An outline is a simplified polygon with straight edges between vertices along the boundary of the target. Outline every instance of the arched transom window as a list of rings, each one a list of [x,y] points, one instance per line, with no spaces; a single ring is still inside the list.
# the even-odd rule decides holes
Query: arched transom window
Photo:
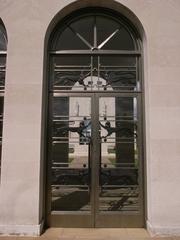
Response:
[[[51,75],[52,79],[51,86],[52,90],[60,91],[64,90],[73,91],[140,91],[140,76],[138,75],[140,50],[139,38],[134,30],[122,17],[118,18],[104,12],[99,12],[94,10],[69,19],[65,19],[64,23],[57,27],[52,35],[49,47],[49,51],[51,55]]]

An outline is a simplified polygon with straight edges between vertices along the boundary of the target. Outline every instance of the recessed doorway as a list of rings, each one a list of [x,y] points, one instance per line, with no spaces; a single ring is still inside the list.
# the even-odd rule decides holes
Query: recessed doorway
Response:
[[[50,64],[49,83],[48,145],[47,208],[48,225],[56,227],[144,227],[143,175],[142,134],[142,100],[141,55],[139,39],[131,25],[127,24],[124,18],[110,14],[107,10],[97,9],[88,9],[80,14],[75,13],[74,17],[65,19],[54,31],[49,46],[49,60]]]

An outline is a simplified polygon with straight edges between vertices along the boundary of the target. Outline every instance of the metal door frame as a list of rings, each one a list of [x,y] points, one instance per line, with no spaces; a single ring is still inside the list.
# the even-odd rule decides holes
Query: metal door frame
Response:
[[[59,92],[51,93],[49,97],[49,106],[48,129],[51,129],[52,109],[52,104],[51,104],[53,97],[83,97],[87,97],[91,98],[91,106],[92,136],[93,142],[91,150],[91,157],[92,155],[91,164],[92,168],[91,175],[91,198],[90,196],[91,212],[85,212],[75,211],[71,212],[65,211],[51,211],[51,188],[50,190],[51,172],[50,170],[51,166],[51,152],[49,144],[48,145],[49,152],[48,156],[49,162],[48,160],[47,187],[47,222],[49,226],[56,227],[99,227],[144,227],[144,215],[143,182],[143,164],[142,139],[142,135],[141,104],[141,95],[136,92],[132,93],[126,92],[121,93],[104,91],[92,92]],[[98,202],[99,196],[99,158],[100,154],[99,141],[99,134],[97,126],[99,123],[99,101],[100,97],[137,97],[138,105],[138,114],[139,118],[138,125],[139,136],[138,140],[139,150],[140,151],[139,156],[140,157],[139,162],[140,163],[139,168],[140,202],[141,207],[140,212],[134,212],[133,215],[128,213],[127,211],[115,212],[99,213],[99,206]],[[50,134],[48,134],[48,141],[50,144]]]

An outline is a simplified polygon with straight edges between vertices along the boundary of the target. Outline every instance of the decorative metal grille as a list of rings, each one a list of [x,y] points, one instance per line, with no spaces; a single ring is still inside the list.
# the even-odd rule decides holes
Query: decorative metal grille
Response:
[[[51,88],[52,91],[125,91],[136,92],[141,90],[140,76],[138,75],[139,69],[139,56],[141,55],[139,43],[135,33],[132,29],[123,22],[119,21],[111,16],[98,13],[92,14],[89,13],[74,19],[68,22],[68,21],[54,32],[53,40],[50,45],[51,63],[52,75]]]
[[[93,91],[124,91],[122,90],[131,91],[140,91],[140,85],[139,80],[137,77],[137,69],[138,67],[136,57],[116,57],[118,56],[111,57],[111,61],[107,62],[103,61],[106,60],[107,56],[100,56],[96,57],[90,56],[88,65],[78,65],[76,62],[77,59],[74,59],[74,65],[71,64],[67,65],[63,65],[57,64],[56,59],[53,66],[54,70],[53,86],[53,90],[62,90]],[[114,63],[117,61],[116,66]]]

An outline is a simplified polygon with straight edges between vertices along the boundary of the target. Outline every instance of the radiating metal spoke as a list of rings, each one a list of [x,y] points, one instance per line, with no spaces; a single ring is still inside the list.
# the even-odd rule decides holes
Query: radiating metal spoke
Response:
[[[78,33],[70,26],[68,26],[71,31],[83,42],[86,44],[84,45],[87,45],[91,50],[93,47],[83,36]]]
[[[97,48],[97,30],[96,21],[96,17],[95,15],[94,22],[94,48]]]
[[[118,29],[115,31],[106,39],[98,46],[98,49],[101,49],[111,38],[115,36],[115,34],[120,30]]]

